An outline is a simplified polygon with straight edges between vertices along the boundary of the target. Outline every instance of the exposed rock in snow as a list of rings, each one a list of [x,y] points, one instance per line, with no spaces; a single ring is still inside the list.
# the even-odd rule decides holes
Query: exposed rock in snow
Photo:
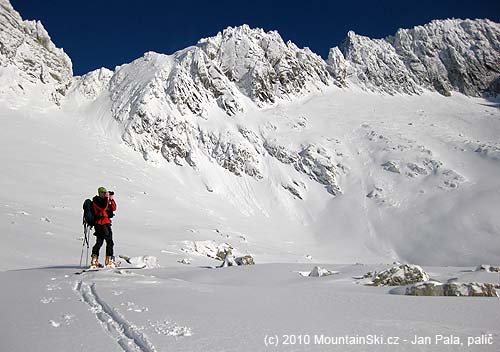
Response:
[[[378,131],[371,129],[366,133],[366,137],[373,145],[373,151],[372,156],[374,160],[380,160],[382,168],[386,171],[404,175],[414,180],[425,178],[429,180],[434,179],[433,183],[438,188],[445,190],[452,190],[457,189],[460,185],[468,180],[457,171],[445,167],[444,162],[436,158],[433,151],[432,151],[424,145],[420,144],[414,139],[406,137],[401,133],[394,135],[386,128],[382,131]],[[371,191],[367,196],[373,199],[380,198],[382,192],[375,192]]]
[[[337,271],[332,271],[322,268],[318,266],[315,266],[308,275],[310,277],[320,277],[334,275],[340,273]]]
[[[374,276],[371,285],[376,286],[398,286],[407,285],[419,282],[428,281],[430,278],[428,274],[418,265],[402,264],[404,265],[395,266],[391,268],[378,273]]]
[[[246,255],[244,256],[235,258],[235,263],[236,261],[237,265],[255,265],[255,261],[253,257],[250,255]]]
[[[189,253],[194,253],[205,256],[222,261],[224,260],[229,253],[232,255],[233,248],[230,244],[226,243],[217,244],[215,241],[208,240],[206,241],[186,241],[186,247],[182,249]]]
[[[226,252],[225,257],[222,264],[218,267],[240,266],[245,265],[255,265],[255,263],[254,259],[251,255],[247,255],[240,257],[236,257],[233,255],[231,250],[230,250]]]
[[[448,169],[446,169],[442,171],[442,175],[444,176],[444,182],[443,180],[444,187],[451,189],[453,189],[457,188],[459,184],[465,182],[466,180],[463,176],[457,173],[456,171]]]
[[[330,152],[320,145],[312,144],[305,147],[298,153],[292,151],[281,145],[278,145],[274,140],[264,142],[264,147],[269,154],[285,164],[292,164],[296,170],[307,175],[312,179],[319,183],[325,185],[328,192],[335,196],[341,193],[341,189],[337,181],[337,176],[346,169],[338,163],[334,165],[334,160]],[[299,199],[303,199],[296,187],[289,184],[282,186]],[[302,186],[297,183],[296,186]]]
[[[263,145],[265,149],[270,155],[274,157],[281,162],[285,164],[295,164],[299,159],[299,155],[283,146],[277,144],[276,140],[266,140]]]
[[[178,261],[178,263],[184,264],[188,265],[191,264],[191,260],[188,258],[183,258],[183,259]]]
[[[343,192],[337,182],[337,175],[340,173],[338,169],[343,170],[338,164],[334,164],[333,158],[329,152],[323,147],[318,145],[310,144],[299,153],[299,157],[300,157],[294,165],[297,170],[309,176],[314,180],[326,186],[328,192],[335,196]]]
[[[412,177],[416,177],[420,175],[428,175],[428,170],[425,168],[415,163],[407,163],[407,168],[411,171],[406,174]]]
[[[212,159],[224,168],[238,176],[245,174],[259,179],[263,177],[260,169],[259,160],[255,149],[251,147],[247,141],[243,140],[239,134],[222,133],[218,135],[211,132],[205,132],[199,129],[199,136],[198,140],[200,149],[204,151]],[[240,140],[235,142],[235,137]]]
[[[500,297],[496,289],[500,289],[500,284],[482,283],[465,283],[453,282],[444,284],[433,281],[429,281],[427,282],[419,283],[406,288],[406,295],[423,296],[462,296],[485,297]]]
[[[433,174],[437,174],[439,169],[443,166],[443,162],[437,160],[426,158],[423,162],[424,166]]]
[[[219,266],[221,267],[238,266],[238,265],[233,254],[232,255],[232,251],[230,248],[226,250],[224,260],[223,258],[223,263]]]
[[[380,187],[375,187],[374,189],[369,192],[366,196],[367,198],[374,199],[381,199],[383,198],[382,193],[383,193],[383,189]]]
[[[500,266],[495,266],[483,264],[479,266],[474,270],[477,271],[483,271],[487,272],[500,273]]]
[[[287,184],[283,184],[282,187],[288,191],[295,197],[301,200],[303,200],[303,198],[300,193],[298,189],[293,185]]]
[[[13,93],[19,96],[28,95],[35,86],[43,87],[44,98],[59,105],[64,94],[65,95],[72,78],[72,62],[62,49],[57,49],[40,21],[23,21],[18,12],[14,10],[9,1],[0,0],[0,93]]]
[[[384,169],[384,170],[395,173],[400,173],[400,168],[398,164],[394,161],[387,161],[387,162],[381,165]]]
[[[229,243],[221,243],[219,244],[214,241],[208,240],[206,241],[186,241],[186,246],[182,250],[185,252],[209,257],[224,262],[219,266],[222,267],[244,265],[254,265],[255,263],[254,259],[251,255],[235,256],[232,251],[237,252]],[[190,260],[182,260],[181,263],[186,264],[190,264]]]
[[[500,143],[496,142],[498,143],[491,143],[493,144],[486,143],[482,143],[478,145],[474,151],[475,152],[484,157],[489,158],[495,160],[500,160]]]

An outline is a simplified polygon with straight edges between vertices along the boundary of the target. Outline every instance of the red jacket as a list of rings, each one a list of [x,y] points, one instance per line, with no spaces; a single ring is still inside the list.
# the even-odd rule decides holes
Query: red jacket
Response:
[[[96,195],[93,199],[92,206],[93,212],[96,218],[96,224],[100,225],[111,224],[110,215],[117,209],[116,204],[114,200],[110,200],[106,197],[107,198],[102,198]]]

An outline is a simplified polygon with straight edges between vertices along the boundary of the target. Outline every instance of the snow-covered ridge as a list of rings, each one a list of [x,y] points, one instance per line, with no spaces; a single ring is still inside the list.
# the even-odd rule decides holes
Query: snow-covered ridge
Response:
[[[495,91],[493,81],[500,70],[494,41],[499,25],[486,20],[469,21],[450,20],[433,22],[428,25],[410,30],[401,30],[392,38],[374,40],[349,32],[348,37],[340,48],[332,48],[326,62],[306,48],[301,50],[291,42],[285,43],[277,32],[251,28],[246,25],[234,28],[230,27],[213,37],[201,39],[196,45],[169,55],[150,52],[131,63],[120,66],[114,72],[101,70],[77,79],[71,90],[70,99],[76,93],[90,104],[103,95],[109,95],[111,116],[122,126],[124,140],[148,160],[160,156],[179,165],[187,165],[197,168],[206,158],[237,175],[247,174],[258,179],[267,178],[269,172],[264,170],[269,159],[273,159],[326,186],[326,190],[335,196],[342,191],[337,179],[349,169],[335,156],[336,152],[328,151],[315,137],[298,144],[285,138],[277,139],[275,134],[308,127],[306,119],[289,129],[279,128],[270,122],[258,127],[246,122],[248,114],[282,102],[286,103],[333,85],[344,87],[350,81],[372,90],[392,94],[398,93],[419,94],[428,88],[448,95],[451,88],[472,95]],[[299,182],[290,181],[282,185],[295,197],[302,199],[305,187]],[[478,59],[460,59],[461,66],[455,68],[444,53],[461,53]]]
[[[496,83],[500,70],[498,50],[499,25],[487,20],[455,20],[437,21],[409,30],[399,30],[394,37],[374,40],[350,32],[340,48],[331,48],[327,62],[307,48],[301,49],[291,42],[285,42],[277,32],[251,28],[246,25],[228,28],[213,37],[202,39],[195,45],[169,55],[150,52],[130,63],[118,67],[113,71],[104,68],[73,79],[71,87],[67,90],[71,77],[71,62],[61,49],[57,49],[40,23],[23,21],[7,0],[2,0],[2,26],[1,69],[10,73],[1,76],[9,81],[1,87],[22,93],[27,82],[43,87],[39,91],[48,92],[50,100],[84,111],[97,111],[100,121],[112,121],[117,123],[122,139],[147,159],[162,157],[177,164],[198,168],[208,160],[239,176],[245,174],[258,179],[268,178],[277,164],[291,171],[293,178],[282,182],[282,186],[296,198],[303,199],[307,186],[293,176],[304,175],[322,185],[334,196],[343,192],[338,179],[349,172],[349,166],[343,159],[344,155],[316,132],[303,139],[296,133],[308,129],[308,117],[291,114],[282,117],[290,122],[280,126],[268,117],[257,123],[251,116],[262,113],[263,109],[293,102],[314,92],[319,93],[334,85],[345,88],[350,81],[377,92],[419,94],[426,89],[436,90],[447,96],[453,89],[472,95],[498,92]],[[388,158],[380,163],[385,169],[401,168],[407,162],[410,174],[421,174],[427,160],[393,160]],[[444,169],[443,176],[453,188],[465,180],[460,174]]]
[[[150,52],[131,63],[118,67],[112,75],[107,71],[93,72],[75,80],[69,95],[69,102],[86,100],[92,106],[100,94],[109,95],[111,116],[123,126],[123,139],[147,159],[153,159],[159,155],[176,164],[197,167],[201,159],[208,159],[237,175],[247,174],[258,179],[263,177],[263,161],[266,156],[276,157],[268,146],[277,143],[267,141],[267,135],[276,130],[269,126],[259,130],[231,120],[230,116],[241,115],[249,111],[273,104],[280,100],[289,101],[314,91],[318,92],[332,83],[324,61],[308,49],[299,49],[292,43],[285,43],[277,32],[266,33],[262,30],[243,26],[236,28],[229,28],[214,37],[200,40],[198,44],[170,55],[166,55]],[[336,194],[341,191],[335,180],[335,168],[327,156],[322,163],[308,151],[316,148],[312,142],[292,150],[296,170],[310,175],[326,186],[330,193]],[[208,128],[212,120],[223,120],[216,123],[216,128]]]
[[[428,24],[410,29],[399,29],[395,35],[384,39],[372,39],[349,32],[348,36],[337,51],[327,61],[332,71],[340,71],[345,66],[349,67],[344,77],[349,77],[355,82],[371,90],[393,94],[398,93],[417,94],[426,89],[435,90],[444,95],[450,95],[453,90],[471,96],[480,96],[484,94],[498,94],[500,90],[499,84],[500,68],[500,25],[486,19],[470,20],[450,19],[448,20],[435,20]],[[344,58],[339,55],[340,50]]]
[[[40,21],[23,21],[19,13],[15,11],[8,0],[0,0],[0,93],[21,96],[30,96],[33,86],[42,86],[44,91],[42,95],[47,99],[58,104],[64,96],[73,77],[71,60],[62,49],[57,49]]]
[[[314,89],[318,89],[331,83],[331,79],[326,69],[326,64],[322,59],[307,48],[299,49],[296,45],[289,41],[285,43],[277,31],[266,32],[261,29],[252,29],[246,25],[234,28],[230,27],[219,33],[214,37],[200,40],[197,44],[220,69],[231,82],[235,82],[240,91],[260,106],[266,103],[274,103],[278,98],[291,99],[295,96],[304,94]]]

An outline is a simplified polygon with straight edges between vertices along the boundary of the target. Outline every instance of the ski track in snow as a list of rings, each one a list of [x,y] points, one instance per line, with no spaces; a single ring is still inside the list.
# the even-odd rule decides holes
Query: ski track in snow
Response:
[[[95,287],[95,283],[89,284],[82,280],[77,282],[74,289],[81,297],[83,302],[87,304],[105,329],[117,342],[124,352],[156,352],[155,348],[145,335],[138,330],[138,328],[129,322],[114,309],[98,296]]]

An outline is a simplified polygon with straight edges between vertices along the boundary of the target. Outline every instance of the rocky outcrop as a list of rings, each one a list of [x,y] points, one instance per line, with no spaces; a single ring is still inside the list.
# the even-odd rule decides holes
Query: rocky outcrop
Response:
[[[246,256],[236,257],[235,260],[236,264],[239,265],[255,265],[255,259],[250,255],[244,255]]]
[[[235,257],[232,253],[232,250],[228,250],[225,254],[225,258],[223,259],[223,263],[219,266],[222,267],[236,266],[249,265],[255,265],[255,263],[254,259],[251,255],[247,255],[239,257]]]
[[[499,161],[500,159],[500,143],[498,142],[496,143],[482,143],[478,144],[474,151],[474,152],[483,157],[494,160]]]
[[[384,170],[395,173],[400,173],[400,168],[398,164],[394,161],[388,161],[381,165],[384,169]]]
[[[221,243],[219,244],[214,241],[208,240],[204,241],[186,241],[186,246],[181,250],[190,254],[196,254],[223,261],[226,257],[228,253],[232,253],[233,248],[230,244],[226,243]]]
[[[33,92],[33,86],[38,86],[45,99],[60,104],[62,98],[66,93],[72,78],[72,62],[62,49],[57,49],[40,21],[23,21],[19,13],[15,11],[8,0],[0,0],[0,85],[1,93],[7,93],[11,92],[19,96],[26,95]]]
[[[406,295],[421,296],[459,296],[482,297],[500,297],[496,289],[500,289],[500,284],[482,283],[461,283],[457,282],[445,283],[445,284],[433,281],[429,281],[427,282],[419,283],[411,286],[406,289]]]
[[[224,168],[236,175],[241,176],[243,173],[258,179],[262,178],[259,164],[259,160],[254,148],[250,145],[237,134],[233,135],[229,133],[222,134],[216,134],[212,132],[205,132],[199,128],[197,140],[199,149],[204,150],[206,154]]]
[[[308,276],[311,277],[320,277],[334,275],[340,273],[337,271],[333,271],[319,267],[320,266],[315,266],[311,271]]]
[[[429,275],[418,265],[402,264],[383,271],[375,274],[370,285],[377,286],[400,286],[407,285],[419,282],[424,282],[430,279]]]
[[[333,156],[329,151],[320,145],[312,144],[305,146],[298,152],[294,152],[283,146],[278,144],[274,141],[265,141],[264,146],[265,150],[272,156],[284,164],[290,164],[299,172],[307,175],[312,179],[321,184],[325,185],[328,192],[335,196],[339,195],[342,191],[336,179],[340,173],[345,171],[344,167],[338,163],[335,163]],[[287,184],[282,186],[298,198],[303,199],[297,187],[306,188],[300,184],[291,185]]]
[[[481,271],[495,273],[500,273],[500,266],[495,266],[483,264],[479,266],[478,266],[475,271]]]
[[[337,181],[337,177],[344,168],[339,164],[334,162],[333,156],[324,148],[322,146],[311,144],[298,153],[299,157],[294,166],[296,170],[309,176],[314,180],[326,186],[326,190],[332,195],[336,196],[342,193],[341,189]]]

